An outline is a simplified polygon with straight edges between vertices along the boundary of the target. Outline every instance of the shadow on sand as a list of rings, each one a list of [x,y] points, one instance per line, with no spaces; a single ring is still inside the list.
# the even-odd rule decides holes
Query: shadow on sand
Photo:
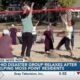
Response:
[[[41,54],[45,54],[45,52],[43,51],[33,51],[33,52]]]
[[[59,55],[60,57],[69,59],[73,59],[75,61],[80,61],[80,58],[78,58],[66,55]]]

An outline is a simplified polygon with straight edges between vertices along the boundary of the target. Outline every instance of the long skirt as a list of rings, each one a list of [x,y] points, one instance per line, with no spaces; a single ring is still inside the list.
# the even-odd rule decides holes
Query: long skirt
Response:
[[[44,44],[45,42],[45,51],[48,51],[54,49],[53,45],[53,41],[51,39],[47,39],[46,37]]]

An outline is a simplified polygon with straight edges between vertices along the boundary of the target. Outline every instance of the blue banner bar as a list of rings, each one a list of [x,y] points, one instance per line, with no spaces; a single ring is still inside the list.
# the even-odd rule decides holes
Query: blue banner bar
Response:
[[[0,71],[80,71],[80,62],[0,62]]]

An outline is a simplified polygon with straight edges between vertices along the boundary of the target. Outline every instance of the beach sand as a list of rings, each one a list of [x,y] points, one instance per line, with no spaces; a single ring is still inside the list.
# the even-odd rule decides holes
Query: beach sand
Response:
[[[44,44],[42,43],[38,44],[40,43],[35,43],[32,48],[31,53],[32,62],[73,62],[80,61],[80,35],[78,34],[76,34],[75,37],[75,44],[73,52],[74,56],[71,57],[69,52],[67,51],[66,50],[64,46],[61,47],[61,50],[53,50],[56,52],[52,52],[52,56],[51,57],[45,56],[44,51]],[[13,50],[13,54],[17,56],[20,56],[21,50],[21,44],[16,45],[12,46]],[[54,43],[54,47],[55,49],[57,45],[61,38],[62,37],[56,37],[58,36],[54,35],[54,41],[55,39]],[[38,36],[37,38],[39,38]]]

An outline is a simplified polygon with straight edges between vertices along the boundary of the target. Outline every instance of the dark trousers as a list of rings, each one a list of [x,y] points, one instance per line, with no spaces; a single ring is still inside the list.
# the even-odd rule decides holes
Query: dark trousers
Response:
[[[26,52],[26,56],[29,57],[30,57],[30,54],[32,46],[33,41],[32,40],[32,34],[28,32],[26,32],[22,34],[22,41],[23,39],[22,45],[22,49],[21,56],[24,56],[25,50]]]
[[[72,32],[71,41],[71,45],[73,49],[74,46],[74,34]]]
[[[45,51],[49,51],[54,49],[52,40],[50,39],[51,40],[46,40],[45,43]]]
[[[22,37],[17,37],[19,41],[20,44],[22,44],[23,40],[22,42]]]
[[[37,35],[32,35],[33,41],[33,45],[36,40],[37,36]]]
[[[68,50],[72,50],[70,48],[70,39],[66,37],[63,37],[59,43],[57,47],[57,49],[61,49],[59,48],[64,44],[65,44],[65,48]]]

